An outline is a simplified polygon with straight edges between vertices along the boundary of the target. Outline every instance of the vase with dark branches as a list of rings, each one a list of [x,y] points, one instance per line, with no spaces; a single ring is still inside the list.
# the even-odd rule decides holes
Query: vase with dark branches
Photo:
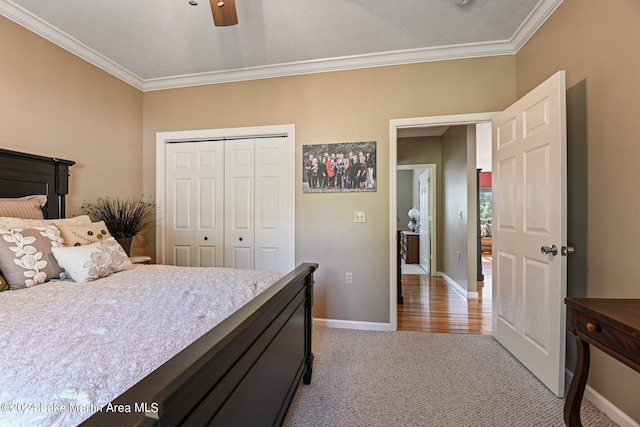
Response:
[[[135,198],[105,197],[99,197],[93,202],[84,202],[81,209],[94,221],[104,221],[109,232],[121,245],[127,254],[130,255],[131,243],[134,237],[139,235],[145,238],[144,234],[141,233],[154,225],[156,220],[155,213],[156,204],[151,200],[147,200],[143,197]]]

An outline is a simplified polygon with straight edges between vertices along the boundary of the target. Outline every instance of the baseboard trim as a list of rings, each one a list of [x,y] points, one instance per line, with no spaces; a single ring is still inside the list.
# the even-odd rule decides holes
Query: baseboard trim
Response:
[[[313,318],[314,324],[324,327],[333,328],[378,331],[394,331],[390,323],[367,322],[361,321],[356,321],[340,320],[320,318]]]
[[[612,403],[590,386],[586,385],[584,393],[584,398],[590,402],[608,416],[612,420],[621,427],[640,427],[640,424],[634,420]],[[566,368],[565,375],[567,384],[569,385],[574,374]]]
[[[446,274],[442,272],[438,272],[438,275],[442,277],[454,290],[462,296],[467,299],[479,299],[479,295],[478,292],[471,292],[466,290]]]

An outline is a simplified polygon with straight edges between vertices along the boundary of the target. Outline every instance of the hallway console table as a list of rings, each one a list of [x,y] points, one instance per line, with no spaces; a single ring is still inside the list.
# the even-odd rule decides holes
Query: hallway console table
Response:
[[[564,420],[566,425],[570,427],[578,427],[582,426],[580,419],[580,407],[587,380],[590,362],[590,344],[640,373],[640,299],[606,299],[584,298],[566,298],[565,303],[570,309],[570,317],[568,329],[576,337],[577,345],[577,360],[574,375],[566,399],[564,409]]]
[[[401,233],[401,255],[404,260],[406,264],[410,264],[419,263],[419,233],[415,232],[403,231]]]

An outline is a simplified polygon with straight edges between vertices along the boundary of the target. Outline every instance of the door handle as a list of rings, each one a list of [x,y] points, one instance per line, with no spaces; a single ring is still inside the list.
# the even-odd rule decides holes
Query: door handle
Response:
[[[551,247],[546,246],[542,246],[540,249],[541,253],[544,254],[551,254],[552,256],[556,256],[558,253],[558,249],[556,245],[552,245]]]

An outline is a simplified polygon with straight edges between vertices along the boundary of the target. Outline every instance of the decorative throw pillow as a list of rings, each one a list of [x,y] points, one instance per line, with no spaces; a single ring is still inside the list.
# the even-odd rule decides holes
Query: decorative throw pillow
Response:
[[[85,245],[78,246],[58,247],[52,248],[53,253],[61,267],[63,267],[75,282],[86,282],[105,277],[116,272],[133,268],[133,265],[120,245],[112,236],[102,241]]]
[[[9,288],[8,284],[4,278],[0,274],[0,292],[4,291],[9,289]]]
[[[47,195],[34,195],[17,198],[0,198],[0,217],[10,217],[34,219],[44,219],[42,208],[47,202]]]
[[[78,246],[97,242],[105,240],[111,236],[103,220],[98,222],[97,222],[86,225],[77,225],[57,224],[58,227],[65,246]]]
[[[28,229],[0,230],[0,269],[11,289],[17,289],[29,287],[43,283],[53,278],[59,278],[63,271],[58,264],[52,254],[52,249],[58,246],[63,246],[57,226],[52,225],[44,227],[35,227]]]
[[[61,224],[74,225],[78,225],[91,224],[92,221],[88,215],[81,215],[76,217],[57,219],[28,219],[12,217],[0,217],[0,229],[7,230],[15,229],[19,228],[23,229],[35,227],[43,227],[49,225],[57,225]]]

